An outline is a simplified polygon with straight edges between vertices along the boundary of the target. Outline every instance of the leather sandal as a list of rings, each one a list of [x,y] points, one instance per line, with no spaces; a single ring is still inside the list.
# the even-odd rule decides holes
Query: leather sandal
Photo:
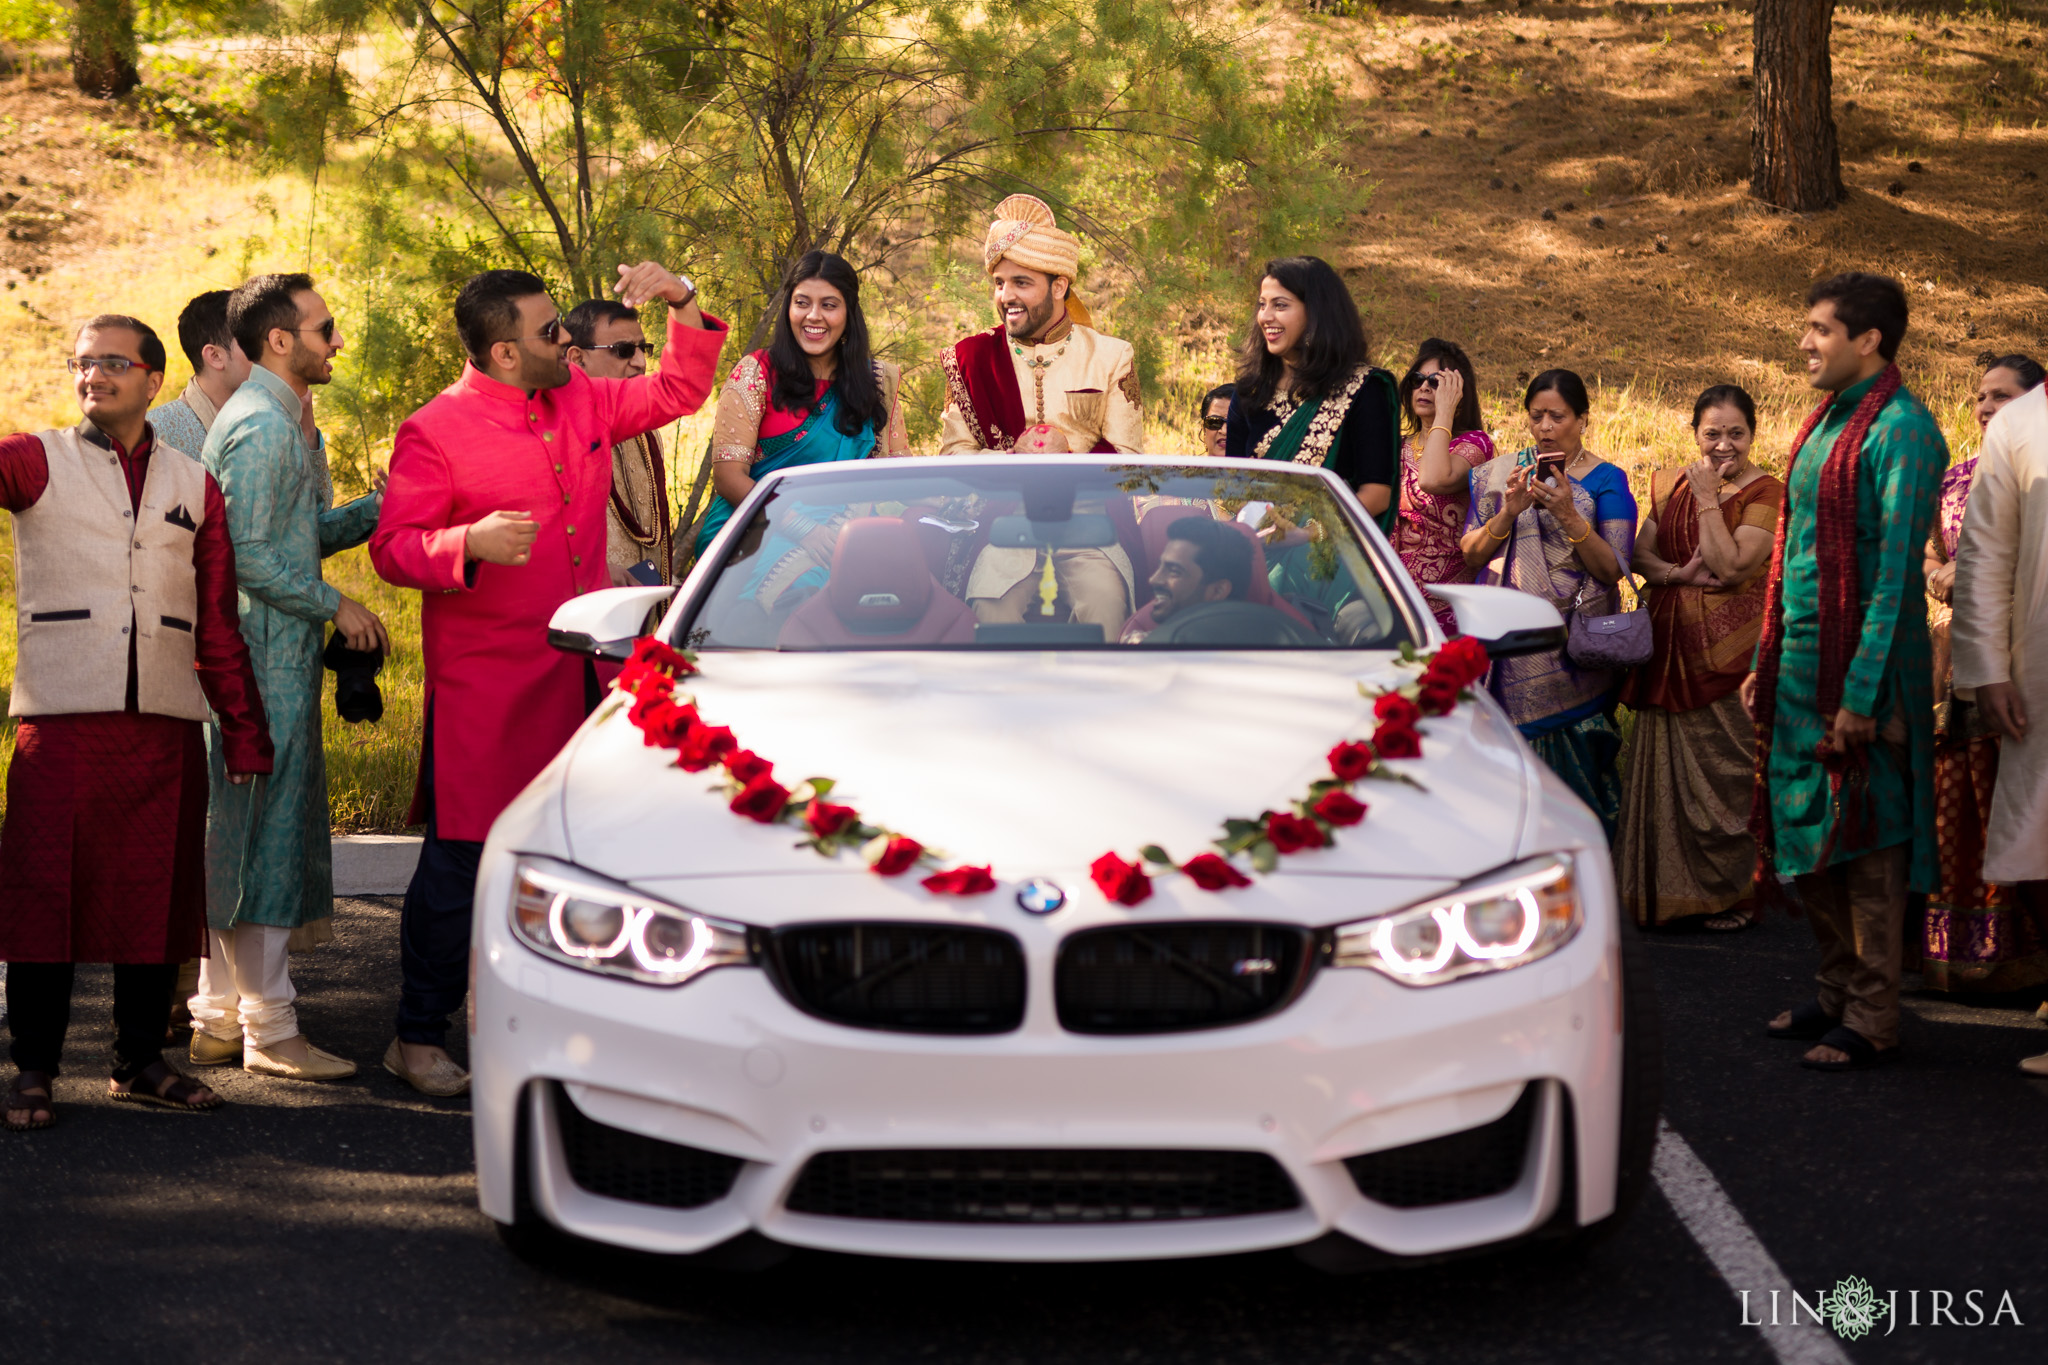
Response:
[[[127,1082],[109,1079],[109,1096],[113,1101],[144,1104],[187,1113],[208,1112],[222,1107],[225,1101],[203,1084],[181,1075],[161,1059],[152,1063]]]
[[[15,1076],[6,1097],[4,1127],[11,1132],[26,1132],[52,1127],[56,1121],[56,1111],[52,1100],[53,1084],[50,1074],[37,1071],[22,1071]],[[44,1114],[40,1120],[33,1116],[38,1113]]]
[[[1791,1009],[1789,1023],[1782,1027],[1767,1025],[1767,1036],[1778,1039],[1805,1041],[1816,1041],[1840,1025],[1840,1019],[1824,1011],[1816,1001],[1809,1001]]]
[[[1817,1039],[1817,1045],[1836,1049],[1847,1055],[1848,1060],[1843,1062],[1815,1060],[1802,1057],[1800,1064],[1805,1068],[1819,1071],[1840,1072],[1869,1069],[1897,1062],[1900,1050],[1898,1046],[1880,1049],[1859,1033],[1845,1026],[1837,1026]]]

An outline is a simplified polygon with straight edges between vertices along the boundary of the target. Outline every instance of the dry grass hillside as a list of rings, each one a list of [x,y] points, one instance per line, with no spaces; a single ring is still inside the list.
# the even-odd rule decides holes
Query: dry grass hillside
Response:
[[[1916,312],[1901,363],[1964,456],[1976,445],[1966,406],[1980,356],[2016,350],[2048,355],[2048,70],[2048,1],[1840,6],[1833,53],[1847,203],[1809,216],[1773,212],[1747,198],[1749,11],[1733,4],[1368,3],[1320,0],[1321,13],[1258,0],[1230,11],[1278,81],[1312,64],[1333,72],[1347,102],[1348,156],[1372,186],[1366,205],[1331,241],[1302,244],[1340,264],[1365,310],[1379,359],[1398,371],[1423,336],[1455,338],[1475,355],[1489,424],[1511,450],[1519,441],[1519,384],[1533,371],[1562,364],[1595,383],[1594,446],[1637,474],[1685,457],[1691,396],[1710,382],[1742,382],[1764,407],[1763,460],[1773,464],[1810,401],[1793,349],[1807,283],[1839,268],[1883,269],[1907,282]],[[348,225],[301,181],[267,176],[200,143],[193,122],[77,96],[49,56],[0,76],[0,432],[37,428],[74,412],[59,362],[69,323],[105,308],[139,313],[170,337],[182,300],[260,269],[321,267]],[[417,717],[417,654],[396,661],[391,716],[374,733],[329,727],[338,827],[393,830],[404,810]],[[1152,410],[1157,449],[1195,449],[1191,396],[1232,372],[1232,345],[1249,324],[1243,315],[1192,314],[1181,322]],[[330,575],[389,614],[405,640],[416,639],[416,602],[373,581],[359,550],[330,562]],[[928,309],[935,281],[906,278],[877,303],[892,327],[951,325],[973,307]],[[1115,266],[1090,286],[1114,317]],[[0,643],[0,674],[11,666],[12,638]],[[1249,297],[1258,263],[1239,261]],[[168,394],[185,381],[174,354]]]

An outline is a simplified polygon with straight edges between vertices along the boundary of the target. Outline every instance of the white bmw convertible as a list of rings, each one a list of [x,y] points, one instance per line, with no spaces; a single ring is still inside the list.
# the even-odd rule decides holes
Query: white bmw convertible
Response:
[[[1659,1095],[1655,1015],[1634,935],[1620,924],[1599,823],[1531,753],[1482,685],[1487,655],[1557,647],[1563,628],[1548,604],[1501,588],[1445,587],[1463,636],[1448,645],[1419,591],[1347,488],[1321,469],[1238,460],[991,456],[810,466],[763,477],[681,590],[613,588],[561,607],[550,642],[626,669],[577,736],[494,825],[477,886],[471,1057],[480,1203],[521,1251],[600,1243],[745,1265],[803,1247],[887,1256],[1022,1261],[1187,1257],[1286,1247],[1331,1270],[1410,1262],[1535,1238],[1590,1239],[1623,1218],[1647,1178]]]

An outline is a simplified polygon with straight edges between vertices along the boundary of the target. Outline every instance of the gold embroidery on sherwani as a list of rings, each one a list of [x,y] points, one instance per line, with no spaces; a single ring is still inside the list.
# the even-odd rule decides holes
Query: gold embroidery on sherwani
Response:
[[[1142,402],[1139,384],[1134,370],[1127,370],[1119,377],[1118,387],[1124,398],[1135,407],[1142,407]]]
[[[1356,368],[1344,387],[1323,401],[1317,413],[1312,419],[1292,462],[1321,466],[1326,461],[1330,448],[1348,413],[1350,405],[1370,373],[1370,365],[1362,365]],[[1266,405],[1281,420],[1260,439],[1254,451],[1256,458],[1265,458],[1272,443],[1301,404],[1290,395],[1277,396]]]

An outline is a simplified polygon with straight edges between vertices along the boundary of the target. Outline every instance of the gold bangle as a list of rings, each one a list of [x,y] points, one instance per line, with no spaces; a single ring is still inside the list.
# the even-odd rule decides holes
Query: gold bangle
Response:
[[[1453,428],[1447,425],[1440,424],[1432,425],[1431,432],[1432,436],[1437,431],[1443,431],[1447,434],[1455,436]]]
[[[1497,535],[1491,531],[1490,521],[1482,525],[1490,538],[1496,541],[1506,541],[1513,533],[1513,523],[1511,522],[1509,531]]]
[[[1575,539],[1570,537],[1567,533],[1566,538],[1569,544],[1576,545],[1582,543],[1591,537],[1594,528],[1588,522],[1588,528],[1585,534]]]

